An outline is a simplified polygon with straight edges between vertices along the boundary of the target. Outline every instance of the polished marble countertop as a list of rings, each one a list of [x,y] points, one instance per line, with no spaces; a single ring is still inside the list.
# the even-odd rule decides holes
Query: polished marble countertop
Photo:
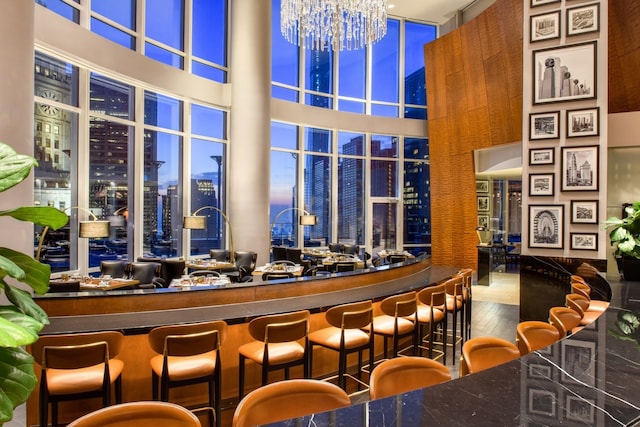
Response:
[[[608,278],[613,296],[610,308],[591,325],[579,332],[545,349],[500,366],[442,384],[379,400],[360,403],[343,409],[274,424],[280,426],[308,425],[321,426],[420,426],[427,425],[468,426],[640,426],[640,283],[622,282],[616,277]]]

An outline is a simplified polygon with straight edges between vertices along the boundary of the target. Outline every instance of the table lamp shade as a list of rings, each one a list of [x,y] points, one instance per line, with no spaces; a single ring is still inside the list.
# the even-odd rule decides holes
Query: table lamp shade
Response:
[[[299,219],[300,225],[317,225],[317,215],[305,214],[304,215],[300,215]]]
[[[206,216],[190,215],[192,216],[183,216],[183,228],[188,229],[199,229],[201,230],[206,228]]]
[[[79,236],[83,238],[99,238],[108,237],[110,234],[110,222],[105,220],[97,220],[93,221],[79,221]]]

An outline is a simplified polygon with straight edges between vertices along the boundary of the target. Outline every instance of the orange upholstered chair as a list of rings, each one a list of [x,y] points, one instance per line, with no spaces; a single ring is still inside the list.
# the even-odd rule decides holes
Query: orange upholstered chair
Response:
[[[247,394],[240,402],[235,410],[232,423],[232,427],[246,427],[267,424],[320,412],[324,412],[345,407],[351,404],[349,397],[343,389],[331,383],[323,381],[310,379],[295,379],[276,382],[261,387]]]
[[[464,340],[471,338],[471,322],[472,300],[472,282],[473,270],[469,268],[465,268],[460,270],[459,275],[463,277],[464,281],[463,292],[464,318],[464,331],[463,336]]]
[[[153,351],[157,353],[150,361],[152,376],[152,395],[154,400],[158,400],[158,389],[160,389],[160,400],[169,402],[169,392],[170,388],[203,383],[207,383],[209,395],[208,406],[215,409],[217,422],[221,419],[221,360],[219,356],[219,350],[227,335],[227,325],[225,321],[219,320],[208,322],[163,326],[152,329],[148,336],[149,345]]]
[[[373,329],[374,334],[382,336],[384,340],[384,358],[388,358],[388,342],[390,339],[393,343],[393,351],[390,358],[398,356],[400,339],[411,336],[413,352],[417,351],[417,328],[417,297],[415,292],[412,291],[385,298],[380,305],[381,314],[374,317],[373,321],[372,328],[365,328],[365,330]]]
[[[571,281],[571,289],[572,293],[576,293],[585,296],[589,301],[589,310],[598,310],[602,311],[606,310],[609,306],[609,302],[600,300],[591,300],[591,287],[587,284],[581,282],[575,281],[577,282]]]
[[[520,351],[521,355],[525,355],[529,353],[546,347],[554,343],[560,339],[560,334],[557,328],[549,323],[540,321],[524,321],[517,324],[516,335],[516,344]]]
[[[441,354],[446,361],[446,341],[447,335],[446,330],[447,310],[445,285],[432,286],[424,288],[417,293],[418,302],[417,315],[420,331],[419,336],[421,340],[421,345],[427,344],[428,354],[429,358],[433,359],[433,349],[435,342],[435,333],[439,324],[441,326],[442,346],[442,350]],[[423,330],[428,327],[428,333]]]
[[[373,371],[370,378],[370,400],[378,399],[441,383],[451,379],[451,374],[448,368],[440,363],[431,359],[420,357],[399,357],[381,362]]]
[[[566,306],[573,309],[582,315],[582,318],[580,322],[580,326],[585,326],[591,323],[597,319],[604,311],[602,310],[590,310],[590,300],[582,295],[577,293],[566,294]]]
[[[453,364],[455,365],[456,346],[464,344],[465,316],[464,298],[465,290],[465,278],[460,275],[456,275],[444,283],[447,295],[447,313],[451,319],[452,323],[449,329],[451,336],[452,356]],[[460,329],[458,331],[458,324]]]
[[[141,402],[132,402],[115,405],[95,411],[80,418],[69,424],[68,427],[159,427],[201,427],[201,424],[196,416],[188,410],[181,406],[166,402],[145,401]]]
[[[305,379],[309,377],[309,349],[308,336],[310,312],[306,310],[287,313],[262,316],[254,319],[249,323],[248,330],[254,341],[243,345],[239,347],[239,396],[241,400],[244,395],[245,369],[245,363],[247,359],[262,366],[262,386],[266,385],[268,381],[268,373],[274,370],[285,369],[285,379],[289,379],[289,368],[298,365],[303,365]]]
[[[374,336],[370,328],[373,318],[373,311],[372,300],[345,304],[329,308],[325,313],[325,318],[330,326],[308,334],[311,347],[310,358],[312,362],[313,348],[316,345],[338,352],[338,385],[346,390],[347,356],[357,351],[358,355],[357,377],[361,382],[362,352],[367,349],[369,353],[369,364],[374,360]]]
[[[580,324],[582,317],[578,312],[573,309],[566,307],[552,307],[549,311],[549,323],[555,327],[558,331],[561,339],[568,335],[576,332],[581,329]]]
[[[111,402],[111,386],[115,383],[115,396],[118,403],[122,401],[121,382],[121,375],[124,368],[124,362],[116,358],[121,349],[123,334],[116,331],[103,331],[105,332],[53,335],[41,336],[32,346],[32,353],[37,364],[42,367],[39,396],[39,407],[40,427],[48,426],[48,408],[50,403],[52,407],[51,419],[53,427],[58,426],[58,402],[79,399],[101,397],[103,406],[109,406]]]
[[[520,351],[516,345],[503,339],[495,337],[475,337],[465,342],[462,347],[462,352],[460,368],[460,376],[476,373],[516,359],[520,357]]]

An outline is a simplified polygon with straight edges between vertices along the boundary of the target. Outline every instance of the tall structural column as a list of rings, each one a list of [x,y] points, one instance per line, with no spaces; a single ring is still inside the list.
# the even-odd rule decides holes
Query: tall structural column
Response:
[[[0,121],[0,141],[13,147],[18,153],[32,155],[34,146],[33,124],[34,114],[34,82],[33,78],[34,62],[34,18],[35,2],[22,0],[1,0],[0,5],[0,43],[2,47],[2,61],[0,61]],[[33,252],[33,226],[29,223],[19,221],[6,217],[0,217],[0,230],[11,230],[0,235],[0,245],[29,254]],[[0,211],[33,204],[33,173],[24,182],[0,195]]]
[[[271,82],[271,1],[234,0],[231,4],[231,44],[230,75],[232,106],[230,115],[228,195],[228,216],[233,228],[235,250],[248,250],[258,252],[258,264],[268,261],[270,240],[269,233],[270,122]]]

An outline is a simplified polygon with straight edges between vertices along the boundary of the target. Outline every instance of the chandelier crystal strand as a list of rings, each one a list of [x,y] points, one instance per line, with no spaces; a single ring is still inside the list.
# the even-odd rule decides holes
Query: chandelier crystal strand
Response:
[[[378,41],[386,35],[387,25],[387,0],[281,0],[281,33],[286,40],[296,45],[313,50],[345,50],[358,49]]]

